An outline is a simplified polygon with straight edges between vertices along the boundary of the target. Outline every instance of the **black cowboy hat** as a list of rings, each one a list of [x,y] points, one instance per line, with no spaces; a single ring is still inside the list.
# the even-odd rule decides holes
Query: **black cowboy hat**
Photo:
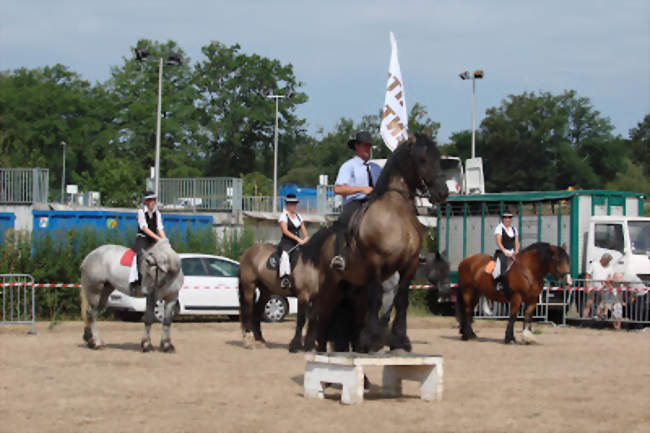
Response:
[[[287,195],[285,199],[285,203],[298,203],[299,201],[296,196],[295,194],[291,193]]]
[[[365,143],[372,144],[372,136],[366,131],[362,131],[358,133],[357,132],[356,136],[348,141],[348,147],[354,150],[354,147],[355,143],[360,142]]]
[[[153,199],[157,199],[157,195],[155,192],[151,191],[146,191],[144,196],[143,200]]]

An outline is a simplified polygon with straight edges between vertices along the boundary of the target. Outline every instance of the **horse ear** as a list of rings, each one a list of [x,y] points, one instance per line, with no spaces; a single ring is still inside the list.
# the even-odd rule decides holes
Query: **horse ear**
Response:
[[[566,243],[563,243],[561,247],[562,247],[563,250],[567,251],[567,247],[568,248]]]

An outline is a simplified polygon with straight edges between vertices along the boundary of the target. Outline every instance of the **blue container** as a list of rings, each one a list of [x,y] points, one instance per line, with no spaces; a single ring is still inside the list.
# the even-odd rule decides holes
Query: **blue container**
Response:
[[[112,232],[119,233],[130,233],[134,235],[137,229],[137,223],[136,212],[92,211],[45,211],[33,210],[33,236],[37,237],[47,234],[53,234],[58,231],[92,229],[108,234]],[[162,213],[164,229],[167,234],[173,231],[177,231],[185,239],[188,228],[192,231],[200,231],[213,226],[213,216],[196,215],[168,214]]]
[[[9,229],[13,229],[15,224],[15,214],[11,212],[0,212],[0,244],[4,241],[5,232]]]

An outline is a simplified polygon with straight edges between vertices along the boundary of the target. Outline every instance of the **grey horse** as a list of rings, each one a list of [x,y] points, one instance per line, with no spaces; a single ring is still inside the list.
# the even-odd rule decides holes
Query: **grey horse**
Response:
[[[143,253],[138,264],[142,276],[141,287],[136,295],[146,297],[145,331],[141,343],[142,351],[147,352],[153,349],[150,338],[150,329],[154,319],[154,308],[156,300],[165,300],[161,345],[161,351],[172,353],[175,349],[170,340],[170,327],[174,316],[178,310],[178,294],[184,279],[179,256],[172,248],[167,239],[162,239]],[[99,349],[104,345],[97,331],[97,319],[99,310],[103,309],[110,294],[115,288],[129,295],[128,284],[129,268],[120,264],[120,260],[127,248],[116,245],[103,245],[90,252],[84,259],[81,265],[81,312],[85,325],[83,337],[89,348]]]

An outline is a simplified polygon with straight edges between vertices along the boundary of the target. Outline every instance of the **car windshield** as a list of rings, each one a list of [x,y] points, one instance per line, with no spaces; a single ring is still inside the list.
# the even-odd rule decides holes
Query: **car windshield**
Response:
[[[650,221],[629,221],[628,225],[632,250],[632,254],[636,254],[643,255],[650,254]]]
[[[208,270],[209,275],[213,276],[222,277],[238,277],[239,265],[235,263],[228,261],[215,258],[205,258],[205,263]]]

